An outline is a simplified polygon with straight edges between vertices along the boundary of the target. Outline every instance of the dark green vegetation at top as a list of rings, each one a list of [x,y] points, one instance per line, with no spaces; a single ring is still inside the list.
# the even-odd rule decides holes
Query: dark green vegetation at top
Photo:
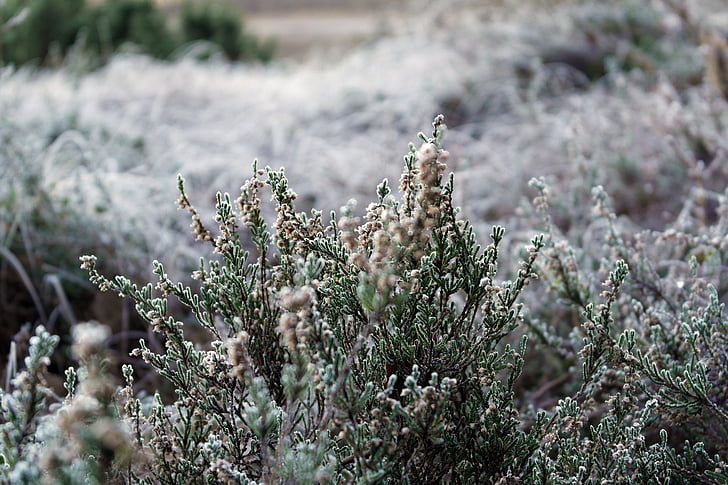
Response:
[[[228,59],[236,61],[269,61],[273,55],[274,45],[269,41],[261,41],[245,32],[240,11],[224,2],[184,2],[177,15],[172,18],[150,0],[114,0],[92,5],[85,0],[33,0],[29,1],[9,0],[0,5],[0,65],[22,65],[30,63],[46,65],[57,65],[70,53],[78,51],[88,54],[100,64],[123,46],[134,45],[140,52],[159,58],[166,59],[182,51],[184,46],[200,41],[206,41],[205,47],[196,51],[198,57],[206,58],[219,51]]]

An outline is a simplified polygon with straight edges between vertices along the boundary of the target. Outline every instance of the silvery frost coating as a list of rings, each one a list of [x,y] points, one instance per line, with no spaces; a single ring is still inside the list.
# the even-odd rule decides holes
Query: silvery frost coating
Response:
[[[78,77],[72,72],[2,71],[0,86],[0,153],[4,167],[3,231],[34,220],[33,247],[57,247],[36,235],[56,223],[63,233],[114,251],[80,261],[96,286],[132,297],[151,331],[132,353],[136,364],[157,370],[167,384],[151,397],[137,391],[142,372],[125,365],[120,391],[110,373],[119,363],[103,344],[107,331],[97,325],[77,326],[69,350],[80,363],[66,371],[64,388],[53,390],[42,380],[56,339],[39,327],[30,341],[29,358],[8,383],[3,396],[2,480],[15,483],[76,479],[149,483],[209,480],[226,483],[423,483],[427,480],[489,483],[726,483],[725,291],[726,243],[725,94],[721,89],[721,15],[707,2],[684,9],[676,2],[652,2],[644,10],[616,1],[541,6],[548,15],[533,16],[533,5],[505,3],[501,10],[424,9],[395,34],[340,58],[266,68],[181,61],[167,64],[121,55],[102,70]],[[607,50],[595,81],[558,44],[575,39]],[[401,141],[441,111],[432,133],[410,147],[400,165]],[[153,286],[109,274],[139,273],[153,253]],[[178,206],[190,212],[193,238],[173,203],[178,194]],[[187,338],[194,329],[206,337],[198,341]],[[332,219],[328,212],[352,198]],[[262,160],[249,176],[249,160]]]
[[[57,200],[68,198],[100,222],[114,242],[133,235],[148,247],[185,254],[187,245],[176,245],[180,231],[172,221],[174,185],[157,182],[184,172],[197,200],[214,188],[234,192],[254,157],[273,167],[286,166],[287,174],[300,193],[299,203],[325,211],[338,208],[342,198],[366,199],[371,183],[398,176],[399,143],[446,107],[453,111],[448,137],[456,162],[453,167],[467,180],[489,179],[489,184],[466,183],[461,195],[475,219],[510,216],[523,196],[525,184],[533,174],[569,179],[580,175],[579,160],[582,155],[614,168],[653,178],[665,157],[675,153],[663,135],[680,132],[703,108],[698,99],[677,110],[670,88],[651,89],[628,83],[618,96],[599,88],[580,92],[579,72],[557,63],[546,65],[527,87],[512,73],[513,65],[532,62],[541,38],[567,39],[577,28],[573,21],[608,14],[608,8],[584,7],[575,14],[560,14],[559,6],[530,30],[522,27],[528,6],[509,8],[475,15],[431,12],[393,26],[397,34],[330,62],[315,58],[304,64],[277,64],[267,68],[198,63],[189,59],[167,64],[132,56],[118,56],[100,71],[79,78],[64,71],[44,74],[4,71],[0,102],[14,141],[5,156],[8,160],[39,160],[39,185]],[[643,197],[663,197],[671,188],[652,184]],[[623,161],[614,156],[627,146],[629,154]],[[200,207],[210,214],[211,203]],[[616,179],[603,173],[602,181]]]

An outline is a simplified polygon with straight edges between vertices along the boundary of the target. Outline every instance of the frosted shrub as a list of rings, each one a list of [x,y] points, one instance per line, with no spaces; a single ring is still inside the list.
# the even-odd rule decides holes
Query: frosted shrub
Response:
[[[211,246],[212,257],[201,259],[191,287],[171,280],[161,263],[154,262],[157,283],[140,286],[123,276],[108,278],[98,272],[94,255],[80,258],[98,288],[131,298],[154,333],[132,352],[166,381],[151,397],[136,388],[133,367],[123,366],[124,388],[118,389],[107,374],[114,362],[107,350],[108,331],[94,323],[75,326],[73,351],[80,367],[66,371],[66,398],[48,408],[43,399],[53,398],[42,380],[55,339],[39,328],[23,371],[18,372],[3,397],[2,481],[6,483],[262,483],[635,483],[722,484],[728,480],[726,465],[725,319],[720,286],[711,285],[723,267],[725,198],[720,198],[719,223],[660,234],[652,246],[644,239],[625,240],[604,190],[595,189],[594,231],[601,227],[605,239],[590,265],[579,266],[591,256],[572,248],[551,223],[549,204],[554,197],[543,180],[534,180],[537,207],[544,216],[546,233],[533,237],[511,279],[502,278],[498,262],[505,229],[493,226],[488,244],[481,247],[472,228],[453,205],[454,177],[446,174],[448,154],[442,147],[442,117],[438,117],[419,148],[410,144],[396,196],[385,179],[376,189],[376,198],[359,217],[353,200],[326,224],[320,211],[296,212],[296,197],[282,170],[254,167],[238,198],[219,192],[213,226],[209,226],[190,201],[180,176],[178,206],[190,212],[195,238]],[[649,250],[662,244],[691,257],[688,265],[672,264],[670,271],[687,268],[678,291],[665,291],[667,274],[649,267]],[[263,192],[271,191],[277,217],[269,227],[262,214]],[[565,375],[534,390],[534,380],[551,372]],[[172,314],[181,305],[187,313]]]
[[[573,233],[579,233],[588,246],[576,248],[551,224],[550,202],[555,197],[543,180],[533,179],[532,184],[539,192],[535,205],[544,215],[546,231],[544,258],[538,266],[551,298],[548,304],[536,303],[525,323],[537,337],[536,343],[553,367],[546,364],[537,369],[543,383],[535,405],[544,405],[540,398],[553,399],[555,389],[567,390],[577,374],[585,378],[573,401],[558,401],[568,418],[566,434],[551,436],[556,457],[537,454],[542,469],[561,477],[548,483],[569,483],[573,475],[615,474],[625,483],[725,483],[726,429],[726,383],[724,371],[726,331],[721,274],[725,267],[725,196],[718,194],[720,219],[713,225],[688,226],[681,220],[682,230],[644,231],[634,233],[625,229],[610,207],[610,199],[600,186],[593,189],[594,204],[587,224],[572,228]],[[698,471],[707,463],[718,466],[719,470]],[[595,307],[594,298],[604,298],[607,302]],[[532,296],[543,302],[543,294],[527,296],[528,303]],[[581,430],[582,439],[575,439],[575,430]],[[680,457],[675,450],[680,449],[686,454]]]
[[[134,298],[140,313],[163,336],[165,351],[155,353],[144,341],[135,352],[173,383],[179,400],[166,408],[158,396],[150,414],[141,414],[141,402],[127,404],[132,428],[147,431],[136,434],[137,448],[154,462],[147,473],[134,472],[136,479],[164,482],[173,476],[195,481],[201,476],[282,482],[408,480],[414,483],[446,477],[487,477],[503,475],[537,448],[544,414],[529,432],[521,431],[512,400],[512,387],[520,371],[526,340],[516,350],[500,342],[517,327],[521,317],[517,297],[530,278],[542,238],[536,237],[514,281],[497,281],[498,248],[504,229],[494,226],[489,247],[480,248],[468,223],[459,219],[451,202],[453,180],[444,176],[448,154],[440,146],[440,118],[419,151],[411,146],[400,183],[401,199],[392,196],[386,179],[377,189],[378,200],[368,206],[363,221],[355,215],[351,204],[325,228],[320,212],[295,213],[295,196],[282,171],[255,169],[236,202],[228,194],[218,194],[216,231],[207,228],[185,194],[181,178],[179,206],[191,211],[196,238],[209,242],[220,258],[202,262],[193,276],[201,283],[198,292],[169,280],[161,263],[155,263],[157,296],[151,284],[140,288],[121,276],[110,281],[95,271],[93,257],[83,258],[93,280],[102,287]],[[210,345],[196,346],[184,338],[184,324],[168,314],[168,297],[178,298],[209,333]],[[267,185],[272,191],[278,214],[272,235],[261,217],[260,190]],[[242,246],[239,228],[246,227],[254,249],[251,256]]]

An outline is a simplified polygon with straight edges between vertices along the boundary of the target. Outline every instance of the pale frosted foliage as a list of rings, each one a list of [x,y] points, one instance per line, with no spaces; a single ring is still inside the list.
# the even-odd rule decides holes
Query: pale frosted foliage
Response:
[[[540,49],[562,45],[579,35],[571,19],[584,19],[620,6],[616,1],[599,6],[554,2],[540,6],[509,1],[487,6],[466,2],[415,4],[420,14],[389,20],[391,34],[337,59],[313,58],[302,64],[283,62],[268,67],[197,63],[190,60],[162,63],[139,57],[117,57],[103,70],[79,77],[68,71],[45,73],[3,71],[0,86],[0,130],[8,129],[22,149],[25,164],[43,164],[42,178],[52,197],[60,199],[82,193],[90,216],[104,221],[93,209],[104,201],[109,235],[117,244],[132,232],[149,246],[174,256],[189,251],[178,245],[179,231],[170,216],[175,186],[166,182],[178,172],[186,175],[191,195],[208,194],[213,187],[235,192],[252,158],[274,167],[286,165],[288,177],[298,189],[300,208],[336,209],[346,196],[366,201],[370,185],[387,176],[392,179],[399,173],[399,141],[445,109],[455,110],[448,137],[455,168],[467,182],[460,201],[470,217],[492,219],[510,215],[525,191],[525,183],[532,175],[553,175],[565,181],[584,174],[578,160],[583,156],[606,168],[600,177],[609,179],[615,152],[627,153],[628,160],[639,160],[648,180],[663,171],[673,151],[664,138],[684,126],[701,106],[689,104],[675,111],[669,94],[625,80],[624,90],[572,91],[582,83],[578,73],[563,65],[548,65],[525,87],[513,75],[513,65],[531,64]],[[674,30],[679,29],[674,17],[665,12],[663,21]],[[48,149],[44,140],[60,135]],[[706,3],[696,15],[711,11]],[[212,205],[199,205],[208,214]]]
[[[418,14],[389,22],[392,34],[337,59],[314,58],[303,64],[282,62],[266,68],[197,63],[190,60],[162,63],[139,57],[118,57],[102,70],[79,77],[68,71],[45,73],[3,71],[0,86],[0,129],[10,129],[23,148],[26,164],[44,164],[42,176],[53,197],[61,198],[81,192],[87,200],[90,215],[103,197],[110,197],[110,236],[118,241],[131,231],[157,250],[184,252],[170,217],[174,186],[164,181],[184,172],[192,195],[209,193],[211,187],[234,191],[254,157],[273,167],[286,165],[288,176],[299,192],[299,207],[337,208],[344,196],[366,200],[370,186],[386,175],[393,179],[399,172],[399,139],[417,130],[445,108],[460,110],[451,120],[449,139],[455,167],[468,182],[462,196],[472,217],[508,215],[518,203],[529,176],[554,174],[569,180],[579,173],[576,162],[567,156],[570,146],[589,151],[595,160],[627,146],[631,155],[649,165],[664,163],[664,135],[672,130],[671,118],[662,115],[660,95],[635,86],[616,96],[596,90],[573,92],[568,87],[579,83],[578,76],[559,66],[547,67],[526,89],[512,76],[513,64],[529,64],[541,47],[569,42],[575,28],[569,19],[585,17],[589,8],[561,3],[538,7],[511,1],[485,8],[477,2],[442,4],[431,3]],[[551,88],[564,90],[548,100],[540,100]],[[46,138],[60,135],[50,148],[43,148]]]
[[[118,393],[107,376],[106,329],[95,324],[76,326],[73,350],[82,367],[66,372],[67,396],[58,413],[37,426],[37,436],[69,446],[47,454],[22,427],[22,417],[43,407],[22,408],[20,397],[45,393],[42,376],[56,341],[39,329],[27,366],[3,398],[8,414],[3,453],[3,470],[30,483],[41,474],[31,463],[42,456],[47,466],[71,474],[95,470],[149,484],[173,472],[236,484],[255,479],[377,483],[440,477],[476,477],[496,483],[726,483],[725,294],[728,211],[728,103],[717,82],[719,63],[707,69],[708,50],[700,34],[727,28],[722,1],[480,1],[422,2],[403,21],[391,20],[388,34],[339,57],[313,57],[300,64],[282,61],[265,67],[179,60],[167,63],[120,55],[99,71],[79,75],[70,67],[54,72],[0,70],[0,169],[9,182],[1,187],[4,232],[45,209],[67,208],[115,253],[120,273],[145,267],[153,254],[156,285],[138,286],[126,278],[107,279],[96,270],[97,257],[83,256],[82,264],[98,287],[132,297],[155,337],[131,354],[159,371],[179,395],[144,398],[135,393],[131,367],[123,369],[127,386]],[[565,57],[569,50],[594,47],[606,48],[596,78]],[[402,173],[401,143],[439,113],[432,137],[410,146]],[[117,454],[99,462],[83,449],[89,437]],[[214,254],[195,268],[188,288],[190,263],[201,252]],[[187,219],[176,208],[188,209],[199,245],[192,246]],[[192,343],[187,333],[194,325],[208,340]],[[388,181],[384,179],[400,181],[401,198],[392,195]],[[330,224],[327,213],[352,197]],[[132,457],[136,472],[124,467]]]

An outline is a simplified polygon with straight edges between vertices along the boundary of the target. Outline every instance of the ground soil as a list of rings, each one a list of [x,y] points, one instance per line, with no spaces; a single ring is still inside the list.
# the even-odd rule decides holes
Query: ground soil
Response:
[[[318,10],[360,10],[369,11],[389,5],[397,2],[397,0],[236,0],[236,3],[247,11],[252,13],[263,12],[271,12],[275,11],[282,12],[297,10],[313,11]]]
[[[354,46],[358,43],[373,38],[386,29],[388,18],[403,9],[408,0],[231,0],[234,5],[239,6],[244,15],[245,24],[249,31],[262,37],[274,39],[277,46],[276,53],[278,57],[302,59],[312,51],[340,51]],[[157,0],[160,4],[173,8],[181,0]]]
[[[380,14],[372,11],[351,11],[339,9],[327,9],[313,12],[303,10],[272,12],[262,12],[246,15],[246,24],[250,31],[262,37],[275,39],[277,47],[276,52],[278,56],[300,59],[315,50],[341,50],[349,48],[376,35],[385,23]]]
[[[285,57],[302,58],[313,50],[343,50],[376,36],[386,28],[388,18],[403,8],[404,1],[399,0],[237,0],[246,13],[246,22],[251,31],[261,36],[275,39],[278,47],[277,52],[279,56]]]

